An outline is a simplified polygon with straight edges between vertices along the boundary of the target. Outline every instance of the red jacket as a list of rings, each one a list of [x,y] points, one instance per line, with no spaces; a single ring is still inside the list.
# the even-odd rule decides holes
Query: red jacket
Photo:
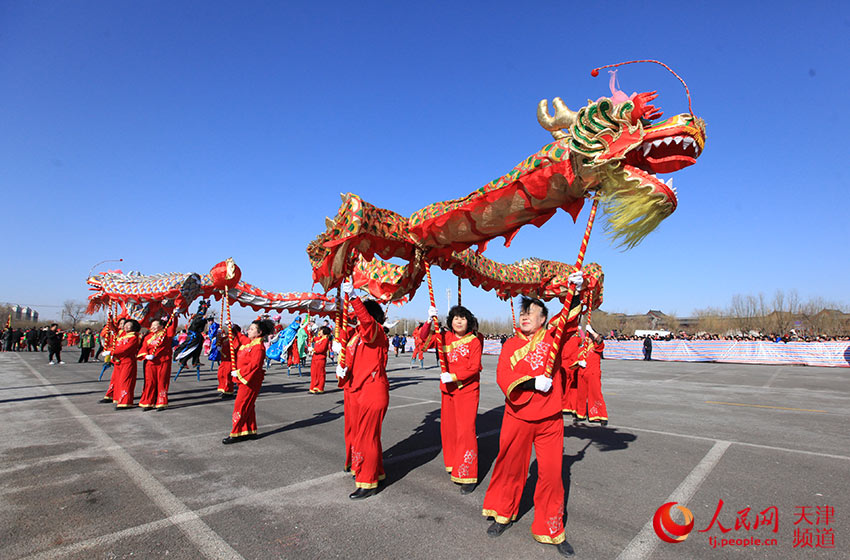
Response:
[[[386,371],[389,343],[382,326],[376,322],[366,309],[359,298],[352,298],[352,306],[358,319],[355,335],[349,339],[346,351],[346,364],[351,391],[357,391],[368,385],[376,383],[385,385],[388,390],[388,382]]]
[[[520,387],[523,383],[545,373],[546,366],[554,340],[554,328],[550,329],[543,327],[529,338],[521,333],[508,339],[503,346],[497,367],[497,382],[506,396],[506,413],[523,420],[531,421],[544,419],[562,413],[563,395],[561,363],[569,349],[567,344],[562,345],[561,352],[556,356],[552,370],[552,378],[553,384],[551,390],[545,393],[535,390],[527,390]],[[566,341],[576,329],[578,324],[578,315],[565,326],[562,340]],[[567,307],[552,322],[553,326],[565,318]]]
[[[155,333],[151,333],[146,336],[137,355],[137,359],[144,359],[146,355],[153,354],[154,358],[151,362],[157,365],[170,362],[173,354],[173,348],[172,341],[177,329],[177,322],[173,316],[168,322],[165,328]]]
[[[448,385],[440,382],[441,391],[450,393],[455,387],[459,389],[468,386],[478,386],[480,380],[481,362],[483,344],[480,338],[474,333],[468,333],[462,337],[458,337],[453,331],[441,330],[437,342],[440,346],[439,350],[445,357],[448,370],[455,382]],[[426,340],[431,331],[431,322],[426,322],[419,330],[419,336]]]
[[[241,333],[235,333],[233,337],[234,344],[236,344],[238,339],[239,348],[237,352],[237,360],[235,373],[239,382],[257,391],[261,388],[265,372],[263,368],[266,350],[263,341],[263,337],[259,337],[252,339]]]

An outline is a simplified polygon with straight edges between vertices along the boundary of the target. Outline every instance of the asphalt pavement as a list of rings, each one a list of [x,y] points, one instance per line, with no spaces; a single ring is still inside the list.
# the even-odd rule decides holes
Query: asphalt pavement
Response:
[[[488,538],[481,506],[497,452],[504,398],[495,382],[496,357],[485,355],[478,423],[481,483],[471,495],[462,495],[446,475],[440,450],[438,368],[433,356],[426,357],[426,368],[410,367],[409,356],[389,357],[390,403],[382,438],[387,479],[378,495],[356,503],[347,498],[355,483],[342,469],[344,459],[342,395],[329,368],[326,394],[308,394],[309,377],[273,364],[257,403],[260,439],[228,446],[220,444],[229,431],[233,402],[217,398],[215,376],[205,365],[200,381],[185,371],[171,386],[169,408],[163,412],[119,411],[99,402],[108,382],[97,380],[101,363],[77,364],[67,349],[65,365],[47,365],[47,353],[0,353],[0,413],[5,435],[0,442],[0,558],[225,558],[558,559],[555,547],[534,542],[530,533],[536,465],[532,463],[517,522],[499,538]],[[567,503],[567,536],[581,559],[849,558],[850,550],[850,369],[604,360],[603,386],[611,423],[605,427],[566,421],[564,475]],[[653,514],[666,502],[676,502],[693,512],[694,528],[682,543],[662,542],[652,527]]]

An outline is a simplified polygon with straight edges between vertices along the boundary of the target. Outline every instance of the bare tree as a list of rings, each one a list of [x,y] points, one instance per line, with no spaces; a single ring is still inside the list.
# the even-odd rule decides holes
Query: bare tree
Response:
[[[750,295],[745,296],[737,294],[733,296],[729,312],[730,317],[733,319],[735,325],[743,334],[747,334],[756,327],[758,308],[758,301],[754,296]]]
[[[62,319],[70,321],[72,330],[75,330],[77,324],[86,314],[86,304],[73,300],[66,300],[63,304],[62,315]]]

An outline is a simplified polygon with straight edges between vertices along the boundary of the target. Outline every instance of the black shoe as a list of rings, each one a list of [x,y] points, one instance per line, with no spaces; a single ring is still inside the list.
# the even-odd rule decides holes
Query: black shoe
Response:
[[[465,484],[461,484],[460,487],[460,493],[464,495],[465,495],[469,494],[473,492],[477,484],[473,483],[467,483]]]
[[[345,466],[343,470],[343,472],[348,473],[351,471],[351,467],[349,466]]]
[[[147,412],[153,410],[153,407],[139,407],[142,408],[144,412]]]
[[[231,444],[239,442],[244,440],[244,436],[228,436],[222,440],[223,445],[224,444]]]
[[[112,403],[113,401],[112,399],[108,398],[103,398],[97,402],[102,403]]]
[[[377,488],[368,489],[362,488],[357,488],[354,492],[349,495],[349,498],[353,500],[365,499],[377,493]]]
[[[574,549],[566,539],[557,545],[557,549],[560,554],[565,557],[572,557],[575,553]]]
[[[250,434],[244,437],[247,439],[250,440],[255,440],[259,439],[259,434]]]
[[[159,412],[166,410],[167,407],[165,406],[161,406],[163,407],[158,407],[155,409]]]
[[[602,420],[600,423],[601,427],[602,425],[603,427],[608,425],[608,421],[606,420]]]
[[[488,536],[493,537],[497,537],[502,535],[504,531],[510,527],[514,522],[510,521],[506,524],[501,524],[495,521],[491,525],[487,530]]]

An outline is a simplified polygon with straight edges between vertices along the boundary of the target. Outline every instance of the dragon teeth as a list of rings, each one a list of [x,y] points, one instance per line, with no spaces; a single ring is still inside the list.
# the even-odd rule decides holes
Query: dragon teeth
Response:
[[[693,138],[687,137],[683,139],[683,146],[686,148],[694,144],[695,142]]]
[[[663,139],[664,144],[669,146],[673,141],[673,139],[669,137]]]
[[[647,156],[652,146],[653,145],[649,143],[645,143],[642,145],[643,149],[643,155],[646,156]]]
[[[677,136],[673,138],[673,142],[677,144],[681,144],[683,141],[683,137],[679,136]]]
[[[656,147],[660,147],[662,145],[663,141],[664,140],[656,140],[652,142],[652,146]]]

